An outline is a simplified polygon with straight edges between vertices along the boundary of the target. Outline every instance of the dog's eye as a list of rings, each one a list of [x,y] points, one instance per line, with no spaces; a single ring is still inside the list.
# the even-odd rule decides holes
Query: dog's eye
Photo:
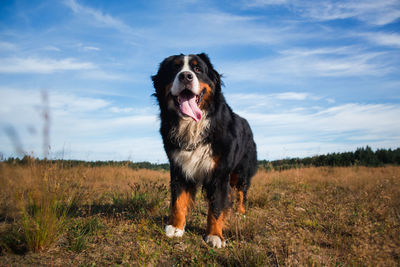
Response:
[[[199,66],[195,66],[193,69],[196,73],[200,73],[201,72],[201,68]]]

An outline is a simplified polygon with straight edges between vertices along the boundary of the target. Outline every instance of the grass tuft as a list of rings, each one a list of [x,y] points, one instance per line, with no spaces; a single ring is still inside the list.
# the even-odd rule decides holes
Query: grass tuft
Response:
[[[21,221],[24,237],[26,241],[27,248],[33,252],[37,252],[47,247],[57,240],[57,239],[63,231],[66,217],[66,213],[62,208],[55,196],[49,195],[51,196],[43,196],[38,201],[29,196],[27,197],[29,204],[22,207],[22,219]]]
[[[100,230],[104,229],[104,226],[99,219],[95,217],[79,219],[72,220],[70,224],[67,235],[68,235],[68,248],[72,251],[79,253],[86,249],[88,241],[90,241],[93,235],[94,235]]]
[[[0,203],[6,203],[8,208],[2,209],[2,217],[12,220],[17,228],[22,229],[18,232],[24,237],[19,238],[18,235],[14,236],[23,242],[27,249],[34,252],[37,252],[50,247],[63,233],[68,214],[77,209],[82,203],[85,193],[78,176],[72,177],[70,172],[56,164],[44,161],[40,163],[31,158],[25,168],[13,167],[3,164],[2,163],[1,170],[0,182],[7,185],[7,191],[3,190],[0,193],[1,198]]]

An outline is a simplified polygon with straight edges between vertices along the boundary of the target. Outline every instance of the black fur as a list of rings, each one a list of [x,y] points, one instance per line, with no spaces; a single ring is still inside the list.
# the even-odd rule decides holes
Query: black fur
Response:
[[[256,171],[257,163],[256,146],[253,139],[253,134],[247,121],[233,112],[226,102],[221,90],[221,76],[213,67],[208,56],[204,53],[190,56],[191,59],[195,59],[202,72],[196,74],[199,80],[209,85],[211,89],[211,93],[208,99],[209,103],[203,104],[210,122],[210,126],[206,132],[202,133],[202,143],[211,145],[213,157],[217,160],[211,175],[194,179],[187,179],[182,171],[182,167],[171,159],[173,153],[182,149],[187,149],[171,139],[171,130],[179,125],[181,118],[178,110],[168,109],[168,101],[171,96],[168,92],[168,87],[173,81],[180,69],[176,62],[185,56],[181,54],[169,57],[162,62],[156,75],[152,76],[153,84],[156,90],[155,95],[159,103],[161,123],[160,132],[162,136],[164,147],[170,162],[172,203],[174,204],[182,189],[189,191],[194,195],[198,186],[203,186],[210,205],[210,209],[216,218],[226,209],[230,208],[230,203],[228,195],[230,191],[230,177],[233,172],[238,176],[237,188],[244,192],[245,201],[247,191],[250,185],[251,178]]]

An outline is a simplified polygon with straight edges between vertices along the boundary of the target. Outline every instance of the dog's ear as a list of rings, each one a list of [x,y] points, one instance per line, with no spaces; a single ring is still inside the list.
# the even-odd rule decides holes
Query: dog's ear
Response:
[[[207,66],[212,68],[213,70],[213,67],[207,54],[203,53],[199,54],[196,55],[201,58],[207,65]]]
[[[156,90],[156,93],[153,94],[153,96],[157,96],[157,90],[158,92],[157,88],[159,87],[159,83],[161,83],[159,81],[160,79],[158,74],[154,75],[152,75],[151,78],[153,82],[153,85]]]
[[[219,74],[214,68],[207,54],[203,53],[199,54],[196,55],[201,58],[206,64],[208,68],[208,74],[214,83],[217,89],[220,89],[222,84],[223,84],[221,80],[222,75]]]
[[[168,68],[169,63],[175,59],[179,55],[173,55],[175,56],[171,56],[165,59],[160,63],[158,71],[156,75],[151,76],[152,82],[153,80],[153,85],[156,90],[155,96],[165,89],[165,88],[162,87],[164,86],[169,82],[167,81],[168,75],[167,76]]]
[[[158,71],[156,75],[151,76],[151,78],[153,82],[154,87],[157,89],[160,82],[161,82],[162,78],[162,73],[164,73],[164,71],[163,71],[168,64],[168,63],[172,61],[175,56],[170,56],[162,61],[159,65]]]

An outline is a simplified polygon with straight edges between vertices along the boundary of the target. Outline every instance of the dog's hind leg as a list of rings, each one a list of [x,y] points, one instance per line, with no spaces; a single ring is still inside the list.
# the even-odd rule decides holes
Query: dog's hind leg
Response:
[[[237,173],[231,173],[230,176],[230,183],[231,187],[235,188],[237,192],[237,204],[236,211],[241,214],[245,214],[245,205],[247,198],[247,191],[249,186],[246,184],[244,184]]]

